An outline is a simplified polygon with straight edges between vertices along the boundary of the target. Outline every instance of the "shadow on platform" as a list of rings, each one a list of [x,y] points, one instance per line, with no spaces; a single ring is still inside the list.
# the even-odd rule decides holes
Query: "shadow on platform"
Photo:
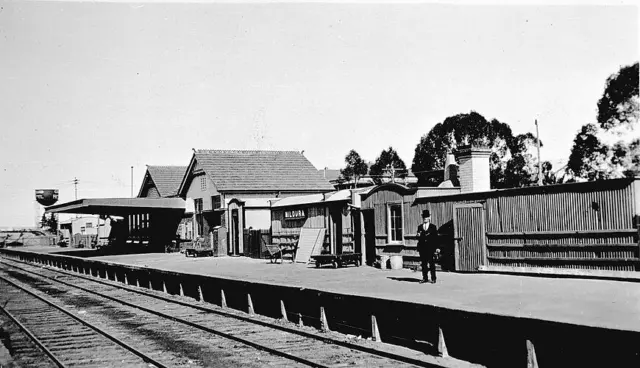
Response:
[[[418,283],[422,280],[420,278],[406,277],[386,277],[389,279],[396,281],[410,282],[414,283]]]

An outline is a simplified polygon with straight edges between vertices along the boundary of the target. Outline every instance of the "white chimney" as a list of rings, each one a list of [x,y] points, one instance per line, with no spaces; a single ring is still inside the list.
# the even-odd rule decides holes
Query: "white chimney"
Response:
[[[452,152],[448,151],[445,159],[444,170],[444,176],[443,181],[451,181],[454,186],[459,186],[458,179],[458,175],[459,169],[455,157]]]
[[[490,160],[491,151],[488,147],[466,146],[460,146],[456,155],[459,165],[459,172],[461,193],[486,191],[490,190],[490,168],[489,164]]]

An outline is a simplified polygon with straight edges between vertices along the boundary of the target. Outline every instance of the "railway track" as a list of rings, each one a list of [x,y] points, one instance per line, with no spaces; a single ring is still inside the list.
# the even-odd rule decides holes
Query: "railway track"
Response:
[[[29,284],[42,292],[54,294],[68,305],[87,309],[87,313],[93,315],[126,315],[145,326],[153,325],[158,329],[166,331],[170,330],[177,336],[185,335],[185,330],[197,330],[198,340],[211,339],[212,335],[221,340],[242,345],[242,350],[258,350],[269,354],[262,353],[261,358],[269,360],[269,365],[291,366],[334,367],[345,366],[388,367],[416,366],[437,367],[443,366],[405,356],[377,350],[367,346],[340,341],[310,333],[275,322],[266,322],[264,318],[255,318],[228,311],[185,302],[173,297],[167,297],[159,293],[122,285],[112,282],[59,270],[34,266],[24,262],[2,259],[2,263],[10,267],[7,273],[21,282]],[[201,357],[191,357],[196,361],[205,362]],[[268,361],[260,361],[259,367]],[[450,363],[444,366],[459,366]]]
[[[47,298],[40,296],[0,275],[0,311],[31,340],[31,344],[23,339],[11,345],[11,350],[21,357],[22,363],[40,367],[105,366],[149,367],[149,362],[157,367],[166,367],[132,347],[120,342],[113,336],[101,329],[75,316]]]

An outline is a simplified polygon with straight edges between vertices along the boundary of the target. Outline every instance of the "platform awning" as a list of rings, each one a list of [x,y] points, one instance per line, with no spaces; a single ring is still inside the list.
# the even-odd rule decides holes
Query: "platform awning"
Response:
[[[166,212],[185,212],[185,201],[181,198],[92,198],[90,199],[81,199],[46,207],[45,211],[49,213],[63,213],[124,216],[132,214]]]

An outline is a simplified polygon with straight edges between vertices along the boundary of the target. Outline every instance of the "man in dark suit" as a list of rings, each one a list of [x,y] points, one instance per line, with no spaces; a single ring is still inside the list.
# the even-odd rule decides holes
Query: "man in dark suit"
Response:
[[[422,213],[423,223],[419,225],[417,234],[418,238],[418,251],[420,255],[423,279],[419,283],[424,283],[429,282],[429,272],[431,275],[431,283],[436,283],[435,257],[434,256],[436,252],[438,244],[438,232],[436,226],[431,223],[430,211],[425,209]]]

